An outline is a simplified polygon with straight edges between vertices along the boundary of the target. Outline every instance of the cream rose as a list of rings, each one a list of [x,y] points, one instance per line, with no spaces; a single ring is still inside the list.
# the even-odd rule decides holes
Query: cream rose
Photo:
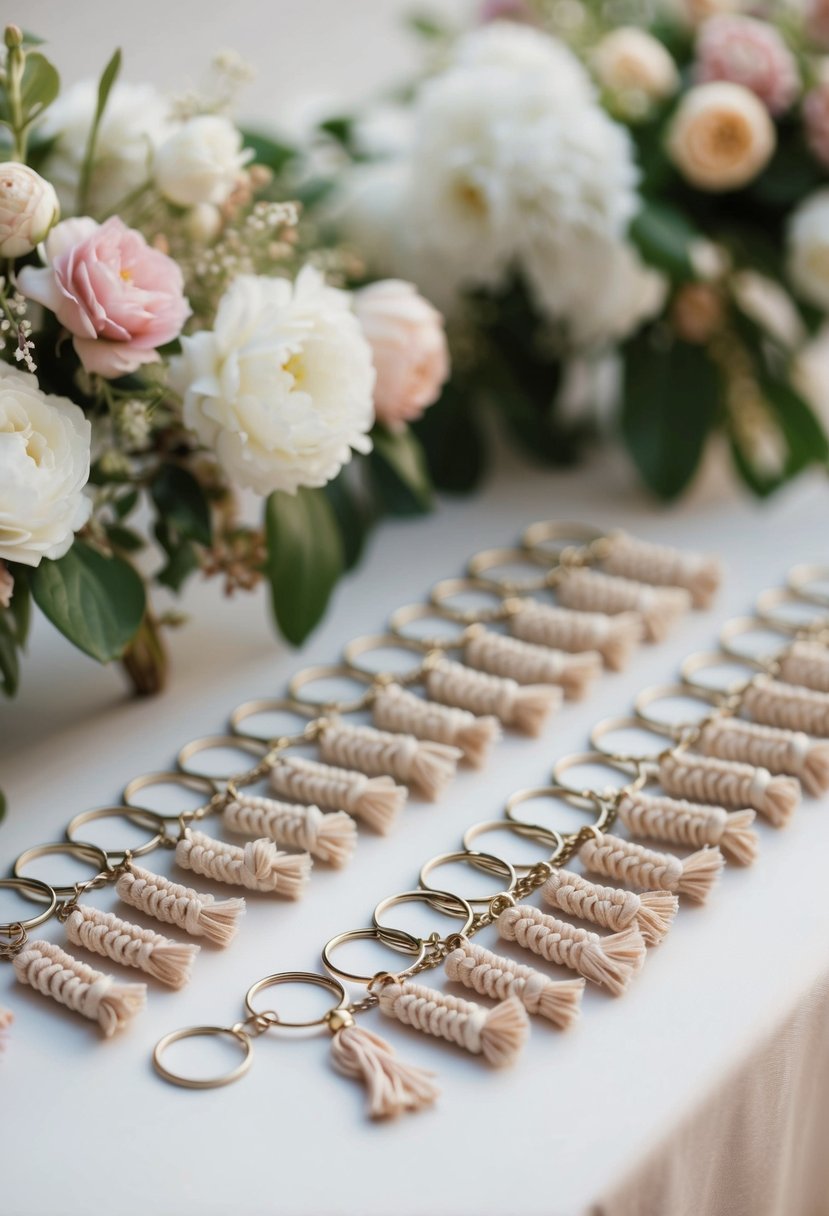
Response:
[[[646,114],[654,102],[670,98],[679,86],[679,74],[674,60],[663,44],[644,30],[633,27],[620,27],[607,34],[598,44],[593,52],[592,63],[595,76],[601,86],[610,93],[619,109],[626,115],[637,116]]]
[[[37,567],[42,559],[63,557],[72,544],[74,533],[88,521],[92,504],[82,491],[89,478],[91,427],[80,408],[66,398],[43,394],[34,375],[0,363],[0,559]]]
[[[200,115],[189,119],[182,128],[169,136],[156,151],[153,168],[155,181],[161,194],[175,205],[188,207],[204,204],[222,205],[236,187],[245,165],[254,157],[252,150],[244,150],[241,132],[225,117],[220,115]]]
[[[776,145],[775,128],[763,103],[745,87],[729,82],[713,82],[691,88],[681,102],[669,131],[668,149],[673,162],[688,181],[699,189],[713,192],[739,189],[753,180],[770,160]]]
[[[29,254],[45,237],[59,217],[59,204],[54,188],[30,167],[17,162],[0,163],[0,257],[15,258]]]
[[[381,280],[355,293],[354,302],[355,312],[371,347],[377,376],[374,395],[375,412],[378,420],[393,430],[400,430],[407,423],[420,417],[425,409],[436,401],[449,374],[449,353],[441,315],[410,283],[399,280]]]
[[[824,188],[808,196],[792,214],[787,233],[789,275],[793,285],[802,298],[824,310],[829,312],[829,188]]]
[[[328,286],[316,268],[305,267],[295,280],[246,275],[236,277],[219,304],[213,330],[182,338],[182,355],[173,361],[172,380],[183,397],[183,419],[205,446],[213,450],[232,482],[262,494],[326,485],[351,457],[352,449],[366,453],[372,446],[367,434],[374,420],[372,400],[375,378],[371,351],[346,293]]]

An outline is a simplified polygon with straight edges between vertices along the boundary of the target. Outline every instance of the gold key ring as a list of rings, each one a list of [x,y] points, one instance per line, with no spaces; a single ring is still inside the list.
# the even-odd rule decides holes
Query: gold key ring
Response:
[[[757,675],[766,673],[766,669],[762,664],[742,656],[736,663],[745,667],[749,673],[744,679],[736,678],[722,688],[716,687],[699,680],[699,673],[734,663],[733,657],[720,650],[699,652],[687,656],[680,666],[680,672],[683,683],[690,689],[714,697],[728,700],[743,693]]]
[[[791,640],[791,635],[783,632],[777,624],[773,625],[759,616],[739,616],[726,621],[720,630],[719,645],[722,654],[737,663],[749,661],[757,664],[769,672],[776,668],[779,658]],[[735,645],[739,638],[763,631],[779,633],[781,642],[767,654],[757,656],[748,654]]]
[[[148,810],[115,805],[81,812],[72,818],[65,829],[66,840],[73,844],[84,844],[89,842],[76,840],[75,835],[78,830],[90,822],[114,818],[123,818],[139,827],[149,828],[153,833],[150,839],[143,844],[122,849],[103,849],[104,854],[110,866],[122,865],[127,856],[140,857],[171,841],[166,830],[166,822],[162,816]]]
[[[454,932],[466,937],[474,922],[475,914],[470,902],[448,891],[417,889],[396,894],[388,897],[378,903],[372,915],[373,926],[382,934],[390,933],[392,935],[402,932],[398,928],[383,925],[381,921],[383,914],[391,908],[407,902],[424,902],[437,911],[445,915],[464,918],[463,928]]]
[[[26,879],[32,883],[37,882],[58,897],[71,899],[77,896],[80,890],[89,890],[99,888],[111,881],[113,873],[105,852],[97,846],[85,843],[54,842],[29,848],[21,853],[14,863],[13,874],[15,879]],[[93,867],[96,871],[94,878],[73,884],[55,885],[32,879],[22,873],[25,866],[43,856],[67,855]]]
[[[416,641],[388,633],[361,636],[348,643],[344,649],[343,655],[346,666],[350,673],[377,683],[393,683],[403,687],[419,683],[422,679],[429,656],[437,652],[433,651],[426,652]],[[394,649],[407,651],[416,655],[419,661],[407,671],[391,671],[379,673],[362,665],[358,660],[373,651]]]
[[[599,560],[607,553],[612,537],[589,525],[565,521],[540,521],[529,526],[521,536],[521,548],[535,554],[570,564],[576,556],[581,560]],[[558,548],[552,548],[548,542],[563,542]]]
[[[810,584],[829,582],[829,565],[809,564],[804,563],[795,566],[789,573],[787,580],[787,587],[797,598],[820,607],[829,608],[829,593],[814,590]]]
[[[308,704],[289,698],[274,698],[249,699],[238,706],[230,714],[229,725],[234,737],[246,738],[262,743],[271,744],[281,736],[271,734],[265,735],[255,734],[243,729],[244,723],[250,718],[265,714],[278,713],[292,714],[305,720],[309,726],[316,716],[314,708]]]
[[[561,834],[555,829],[544,829],[534,825],[528,825],[512,819],[508,814],[506,819],[497,819],[481,821],[468,828],[463,837],[463,844],[466,852],[475,852],[474,843],[480,836],[497,831],[510,831],[518,836],[546,846],[553,846],[553,851],[540,862],[523,862],[511,861],[510,863],[517,874],[525,874],[541,863],[551,868],[563,851],[565,842]]]
[[[336,977],[310,972],[280,972],[265,977],[252,984],[244,997],[244,1004],[247,1011],[253,1018],[264,1018],[274,1011],[259,1011],[254,1008],[253,999],[260,992],[268,988],[284,984],[305,984],[323,988],[332,993],[337,999],[335,1005],[320,1018],[304,1021],[290,1022],[277,1015],[277,1019],[273,1024],[282,1029],[308,1029],[318,1026],[329,1025],[333,1014],[346,1009],[349,1003],[346,991],[342,983]]]
[[[829,632],[829,614],[824,611],[816,611],[822,606],[803,599],[788,588],[771,588],[760,594],[755,603],[755,614],[764,624],[785,634],[792,638],[808,638]],[[796,620],[777,611],[784,605],[793,606],[801,610],[805,608],[815,609],[806,620]]]
[[[685,684],[666,684],[651,686],[641,691],[634,701],[634,712],[641,725],[657,734],[663,735],[677,743],[686,742],[695,742],[704,726],[716,718],[720,718],[730,712],[730,705],[713,692]],[[649,711],[659,700],[684,699],[695,700],[705,706],[706,712],[695,721],[679,723],[666,722]]]
[[[456,629],[453,633],[435,634],[428,637],[414,637],[404,632],[407,625],[424,620],[435,619],[450,623],[460,624],[437,605],[429,603],[418,603],[404,606],[394,612],[389,620],[389,631],[397,639],[418,645],[423,651],[438,650],[444,651],[461,649],[470,636],[470,631],[475,625],[464,626],[460,630]]]
[[[303,669],[295,674],[289,682],[288,689],[290,698],[318,714],[330,713],[345,714],[360,711],[369,707],[374,695],[374,687],[377,681],[370,673],[365,673],[346,663],[337,664],[317,665]],[[304,690],[309,684],[322,680],[343,679],[366,685],[365,691],[355,698],[349,699],[326,699],[316,700],[303,694]]]
[[[590,742],[592,750],[603,756],[605,760],[614,762],[620,766],[633,766],[635,770],[639,765],[645,765],[658,761],[662,756],[675,751],[681,746],[670,740],[666,746],[645,754],[614,751],[604,743],[605,737],[619,731],[630,730],[643,731],[651,728],[644,727],[641,720],[629,715],[605,718],[595,724],[590,733]],[[666,737],[661,734],[660,743]]]
[[[559,788],[571,795],[585,799],[600,798],[603,802],[614,799],[623,793],[639,791],[647,782],[647,774],[642,761],[621,760],[603,751],[594,750],[565,755],[556,762],[553,771],[553,780]],[[569,770],[587,766],[605,766],[632,779],[621,786],[608,786],[601,790],[567,784],[566,774]]]
[[[322,952],[322,961],[327,970],[339,979],[370,988],[379,975],[391,975],[387,972],[379,972],[368,976],[347,972],[332,962],[331,956],[336,949],[350,941],[361,940],[375,940],[400,952],[413,956],[414,960],[408,967],[393,974],[403,976],[418,967],[425,957],[427,949],[426,943],[404,930],[379,930],[375,925],[369,928],[345,931],[334,936],[324,946]]]
[[[443,889],[431,887],[428,879],[433,871],[443,865],[459,862],[469,864],[475,868],[486,873],[505,877],[508,881],[507,894],[511,893],[517,882],[516,870],[511,863],[494,854],[478,851],[465,850],[440,854],[430,859],[422,866],[419,876],[419,885],[424,891],[435,892]],[[503,886],[497,891],[482,897],[461,896],[473,907],[489,905],[496,896],[505,894]]]
[[[0,878],[0,888],[15,890],[36,902],[46,902],[45,910],[28,919],[0,923],[0,960],[10,961],[25,946],[28,936],[28,930],[36,927],[50,919],[57,909],[58,893],[46,883],[38,879],[18,877]]]
[[[144,774],[134,778],[127,784],[122,795],[124,805],[130,808],[150,811],[165,823],[180,823],[182,812],[164,813],[142,805],[135,800],[138,794],[148,789],[159,786],[178,786],[206,796],[206,801],[203,805],[188,813],[193,818],[199,819],[209,813],[214,800],[220,792],[212,779],[189,774],[176,770],[169,770]]]
[[[468,562],[467,573],[470,578],[479,580],[497,589],[501,595],[516,596],[529,595],[547,589],[554,585],[558,577],[558,563],[554,561],[552,567],[533,551],[520,548],[492,548],[477,553]],[[534,575],[517,578],[497,578],[488,571],[507,565],[521,564],[544,568]]]
[[[269,748],[256,740],[236,735],[221,735],[217,734],[200,737],[185,744],[178,753],[176,762],[180,771],[187,775],[212,782],[214,793],[220,792],[220,785],[227,782],[233,782],[238,785],[251,783],[263,774],[258,771],[264,765],[263,773],[267,768],[266,761],[269,755]],[[192,759],[206,751],[220,749],[246,752],[257,760],[258,764],[249,770],[240,770],[234,773],[218,775],[201,772],[192,766]]]
[[[526,802],[546,798],[555,799],[580,811],[589,811],[595,814],[594,826],[599,831],[606,825],[610,814],[610,807],[599,792],[591,790],[575,791],[562,784],[552,784],[545,786],[528,788],[517,791],[508,799],[505,809],[505,817],[515,828],[534,833],[538,839],[556,845],[556,849],[550,861],[550,865],[563,853],[566,843],[574,838],[579,832],[566,832],[536,824],[528,823],[517,815],[517,808]]]
[[[153,1051],[152,1060],[155,1070],[164,1080],[181,1087],[193,1089],[207,1089],[220,1087],[229,1084],[243,1076],[248,1070],[252,1061],[252,1039],[239,1025],[232,1027],[204,1026],[195,1026],[171,1032],[158,1041]],[[241,1047],[243,1055],[240,1064],[228,1072],[214,1077],[199,1079],[189,1078],[173,1072],[163,1064],[162,1057],[165,1051],[176,1042],[195,1037],[223,1037],[229,1037]]]
[[[459,624],[469,625],[479,623],[485,624],[503,622],[520,610],[524,602],[517,597],[506,597],[499,592],[493,583],[470,577],[454,577],[441,580],[434,585],[429,594],[429,603],[449,619]],[[488,608],[482,607],[467,609],[451,606],[447,601],[469,593],[479,594],[497,599],[497,603]]]

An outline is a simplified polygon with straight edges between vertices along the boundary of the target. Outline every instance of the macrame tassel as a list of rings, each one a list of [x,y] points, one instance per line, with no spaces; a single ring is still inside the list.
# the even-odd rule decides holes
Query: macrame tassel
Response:
[[[754,810],[746,809],[727,812],[724,808],[645,794],[638,792],[625,794],[618,805],[618,816],[631,835],[694,848],[717,846],[731,860],[743,865],[750,865],[756,860],[759,849],[759,838],[753,826],[756,816]]]
[[[778,727],[822,737],[829,737],[829,694],[778,681],[769,676],[761,675],[752,680],[743,693],[742,707],[746,714],[755,721],[764,725]]]
[[[14,1019],[12,1012],[0,1005],[0,1050],[4,1049],[6,1044],[7,1034],[10,1029]]]
[[[511,1064],[520,1052],[527,1038],[529,1027],[526,1011],[517,998],[511,997],[490,1010],[469,1001],[405,980],[385,983],[379,990],[379,1008],[384,1014],[425,1033],[452,1042],[473,1054],[482,1054],[491,1065],[500,1066]]]
[[[377,727],[394,732],[410,734],[419,739],[429,740],[458,748],[467,762],[475,768],[482,767],[488,757],[489,750],[501,737],[500,722],[492,715],[477,716],[465,710],[440,705],[422,698],[396,684],[390,684],[378,690],[372,705],[372,720]]]
[[[636,611],[642,618],[645,640],[662,642],[680,618],[691,606],[691,597],[688,591],[679,587],[656,587],[586,569],[572,569],[566,571],[555,587],[557,601],[565,607],[578,610],[604,612],[611,615],[626,611]]]
[[[188,983],[199,946],[191,943],[180,943],[90,906],[78,905],[72,910],[65,923],[67,937],[70,942],[122,965],[139,969],[172,988],[179,989]]]
[[[430,801],[435,801],[454,776],[463,754],[458,748],[437,742],[419,740],[413,735],[382,731],[368,726],[351,726],[335,718],[319,737],[320,754],[323,761],[372,776],[387,775],[410,787]]]
[[[337,868],[341,868],[349,862],[356,848],[357,832],[355,821],[343,810],[325,814],[316,806],[280,802],[267,798],[239,794],[223,811],[223,822],[225,827],[236,833],[258,837],[267,837],[277,843],[304,851]]]
[[[520,964],[469,942],[465,942],[446,957],[444,966],[447,977],[484,996],[499,1000],[515,997],[520,1001],[529,1014],[543,1017],[561,1029],[566,1029],[577,1019],[585,986],[584,979],[557,981],[552,980],[533,968]]]
[[[531,905],[519,905],[502,911],[495,924],[502,939],[511,941],[552,963],[563,966],[606,988],[614,996],[622,995],[643,965],[646,949],[642,935],[635,926],[605,937],[545,914]]]
[[[579,854],[586,868],[595,873],[648,890],[665,890],[684,895],[698,903],[705,903],[723,868],[724,860],[718,848],[705,848],[683,859],[669,853],[657,852],[613,835],[603,834],[596,838],[589,838],[582,846]]]
[[[801,790],[796,778],[784,776],[774,776],[766,769],[686,752],[670,753],[660,758],[658,772],[659,782],[666,794],[675,798],[717,805],[730,809],[752,808],[776,827],[783,827],[788,823],[800,803]]]
[[[601,673],[602,659],[598,651],[588,651],[571,654],[561,650],[526,642],[481,628],[464,645],[464,661],[468,666],[492,675],[513,679],[520,684],[549,684],[561,686],[566,699],[578,700],[583,699],[592,683]]]
[[[791,685],[797,685],[825,693],[829,693],[829,649],[821,643],[803,640],[793,642],[785,651],[780,661],[780,678]]]
[[[134,1016],[144,1008],[146,1001],[146,985],[142,983],[121,983],[79,961],[52,943],[44,940],[29,941],[14,959],[13,965],[17,980],[87,1018],[98,1022],[106,1037],[110,1037],[129,1023]]]
[[[519,685],[516,681],[478,672],[452,660],[439,659],[428,670],[425,677],[425,687],[429,696],[437,701],[481,715],[492,714],[506,725],[531,736],[539,736],[549,715],[561,706],[562,694],[560,687],[546,685]]]
[[[702,754],[728,760],[742,762],[766,769],[773,774],[786,774],[797,777],[812,796],[818,796],[829,790],[829,742],[814,741],[802,731],[792,731],[748,722],[730,716],[715,718],[705,725],[695,745]]]
[[[407,1111],[416,1111],[431,1105],[441,1093],[432,1080],[433,1073],[402,1062],[387,1042],[377,1035],[358,1026],[352,1022],[334,1033],[331,1046],[332,1063],[342,1075],[361,1080],[368,1090],[370,1118],[379,1119],[391,1118]]]
[[[694,607],[704,609],[709,607],[721,584],[722,570],[720,562],[711,556],[642,541],[623,531],[617,531],[609,537],[610,549],[601,562],[602,569],[609,574],[636,580],[643,583],[684,588],[690,593]]]
[[[239,847],[212,838],[201,832],[189,831],[177,842],[175,854],[176,863],[181,867],[220,882],[260,892],[276,893],[290,899],[298,899],[303,895],[311,872],[312,860],[307,853],[288,853],[279,851],[273,841],[266,838],[257,839]]]
[[[241,897],[218,901],[212,894],[201,893],[132,864],[130,869],[120,875],[116,883],[116,892],[121,900],[159,922],[176,926],[192,936],[203,936],[216,945],[225,947],[237,934],[239,917],[245,912],[245,901]]]
[[[391,777],[385,776],[370,778],[363,774],[299,757],[287,757],[279,759],[270,772],[270,783],[275,792],[284,797],[330,810],[343,810],[361,820],[378,833],[387,834],[407,800],[407,789],[395,783]]]
[[[518,611],[508,618],[508,627],[514,636],[526,642],[538,644],[572,653],[595,651],[600,654],[606,667],[614,671],[620,671],[627,667],[634,649],[642,639],[643,627],[641,616],[635,612],[626,612],[613,616],[603,613],[575,611],[529,600],[522,603]]]
[[[595,884],[577,873],[564,869],[555,869],[541,889],[542,898],[550,906],[578,919],[585,920],[617,933],[633,926],[637,926],[647,946],[659,944],[668,933],[678,909],[678,897],[667,890],[641,893]]]

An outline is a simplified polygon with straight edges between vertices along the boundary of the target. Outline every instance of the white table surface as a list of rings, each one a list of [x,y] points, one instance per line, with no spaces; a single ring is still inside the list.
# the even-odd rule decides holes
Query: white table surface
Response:
[[[115,1041],[99,1042],[96,1027],[13,982],[10,968],[0,969],[0,998],[18,1017],[0,1069],[6,1167],[0,1174],[0,1210],[9,1216],[102,1211],[107,1196],[118,1213],[282,1213],[300,1216],[508,1213],[576,1216],[617,1185],[718,1087],[782,1020],[825,965],[829,902],[823,896],[829,827],[827,807],[806,803],[789,831],[762,830],[762,856],[751,872],[730,868],[708,908],[684,908],[664,947],[650,952],[643,974],[619,1002],[589,993],[580,1024],[564,1036],[537,1022],[521,1062],[511,1070],[495,1073],[462,1052],[386,1023],[379,1027],[408,1059],[438,1069],[444,1094],[435,1110],[380,1127],[365,1120],[363,1090],[330,1071],[324,1038],[295,1043],[260,1039],[252,1073],[228,1089],[200,1093],[169,1088],[153,1075],[148,1054],[159,1035],[182,1025],[237,1020],[244,991],[253,980],[275,969],[316,967],[320,946],[335,931],[364,924],[377,898],[413,884],[421,860],[458,844],[464,826],[498,813],[513,788],[545,782],[555,756],[584,746],[588,726],[601,715],[624,711],[641,685],[671,677],[684,653],[711,644],[719,621],[748,608],[756,591],[779,581],[792,561],[825,558],[826,485],[822,479],[802,483],[766,506],[735,500],[710,482],[684,507],[658,515],[617,466],[600,464],[577,473],[552,475],[505,465],[479,498],[444,503],[439,517],[389,524],[376,536],[360,573],[342,585],[326,623],[299,656],[276,645],[268,631],[262,597],[221,602],[211,589],[195,588],[188,602],[198,616],[179,640],[172,690],[153,703],[125,700],[117,672],[97,669],[61,645],[39,621],[21,702],[2,711],[0,771],[12,808],[0,835],[4,868],[24,845],[57,837],[72,812],[115,798],[128,775],[168,765],[183,740],[221,727],[231,707],[249,696],[279,692],[298,665],[332,659],[349,636],[378,627],[395,606],[417,598],[437,576],[457,572],[472,550],[511,540],[528,521],[555,516],[620,524],[650,539],[718,549],[726,559],[727,581],[715,612],[691,616],[668,644],[643,650],[628,674],[604,677],[586,704],[567,707],[540,742],[509,738],[483,773],[463,773],[438,805],[411,804],[393,837],[362,835],[353,865],[339,873],[316,872],[305,902],[288,906],[253,898],[237,941],[226,952],[202,950],[191,986],[178,995],[153,990],[146,1013]],[[775,895],[777,879],[787,873],[801,880],[798,908]]]

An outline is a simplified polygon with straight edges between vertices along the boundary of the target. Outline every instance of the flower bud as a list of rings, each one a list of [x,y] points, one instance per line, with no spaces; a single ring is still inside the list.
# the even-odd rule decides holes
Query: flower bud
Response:
[[[30,167],[17,162],[0,163],[0,256],[7,258],[17,258],[30,253],[46,236],[59,217],[59,204],[54,188]]]
[[[220,211],[213,203],[199,203],[189,210],[185,219],[185,226],[188,236],[194,241],[200,244],[209,244],[218,234],[222,225],[222,219]]]

